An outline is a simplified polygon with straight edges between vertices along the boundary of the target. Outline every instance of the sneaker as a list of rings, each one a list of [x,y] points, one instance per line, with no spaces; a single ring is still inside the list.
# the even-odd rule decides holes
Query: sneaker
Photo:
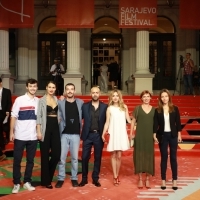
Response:
[[[6,159],[6,155],[4,153],[1,157],[0,155],[0,161],[2,161]]]
[[[12,190],[12,193],[15,194],[19,192],[20,188],[20,184],[14,184],[14,186]]]
[[[29,190],[30,191],[34,191],[35,189],[36,188],[32,186],[31,183],[27,182],[23,185],[23,188]]]

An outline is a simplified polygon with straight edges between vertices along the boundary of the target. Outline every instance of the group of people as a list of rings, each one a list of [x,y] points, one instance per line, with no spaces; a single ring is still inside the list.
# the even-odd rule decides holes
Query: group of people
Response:
[[[99,74],[101,78],[100,80],[100,83],[101,91],[105,93],[109,92],[108,91],[108,80],[111,84],[112,91],[115,87],[121,88],[120,87],[120,68],[116,61],[112,60],[108,66],[106,62],[103,62],[102,65],[99,65],[96,61],[93,65],[93,85],[98,85],[98,78]]]
[[[34,79],[28,79],[26,83],[27,93],[16,98],[12,108],[10,127],[10,140],[14,142],[13,167],[13,181],[14,185],[12,193],[19,193],[21,182],[21,164],[24,148],[26,148],[26,157],[27,161],[23,181],[23,188],[31,191],[35,190],[31,183],[32,174],[37,146],[39,140],[41,156],[41,185],[46,188],[53,189],[52,180],[58,164],[58,172],[56,188],[61,188],[64,183],[66,174],[65,170],[66,160],[69,150],[71,158],[71,183],[73,187],[82,187],[88,184],[88,168],[92,147],[94,147],[94,165],[92,175],[92,182],[96,187],[100,187],[99,177],[101,165],[102,152],[106,139],[106,135],[109,134],[109,139],[107,147],[107,151],[111,152],[111,162],[113,174],[113,183],[116,187],[121,183],[119,178],[122,152],[130,149],[130,139],[134,138],[134,153],[133,158],[135,169],[135,173],[139,175],[138,188],[143,188],[143,174],[146,173],[145,186],[150,189],[150,177],[154,175],[154,142],[159,144],[161,155],[161,178],[162,180],[161,189],[166,189],[166,174],[168,154],[168,145],[170,149],[170,159],[172,171],[173,189],[177,190],[177,143],[182,141],[181,136],[181,128],[179,111],[177,107],[173,105],[171,96],[168,90],[164,89],[159,94],[158,108],[155,108],[150,105],[151,96],[150,92],[146,90],[141,93],[140,98],[143,103],[134,109],[132,119],[129,115],[128,107],[125,104],[120,90],[115,89],[110,92],[108,105],[100,101],[100,89],[95,86],[91,88],[91,101],[85,103],[80,99],[75,97],[75,85],[71,83],[66,84],[64,95],[58,100],[55,95],[56,87],[55,82],[51,81],[46,85],[46,94],[40,99],[35,96],[37,89],[37,81]],[[78,184],[78,155],[80,139],[83,141],[82,148],[82,179]],[[126,122],[131,124],[130,138],[129,139],[126,127]],[[133,130],[137,121],[136,131]]]

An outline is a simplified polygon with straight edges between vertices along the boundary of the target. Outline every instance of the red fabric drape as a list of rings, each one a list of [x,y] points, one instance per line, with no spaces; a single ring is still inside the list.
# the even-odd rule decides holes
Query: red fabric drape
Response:
[[[34,0],[0,0],[0,28],[32,28],[34,24]]]
[[[94,0],[57,0],[57,18],[56,25],[57,27],[66,28],[93,28],[94,26]]]
[[[180,0],[180,23],[179,27],[181,28],[192,29],[200,29],[200,10],[199,12],[200,6],[200,0],[190,0],[192,1],[184,0]]]
[[[148,28],[157,27],[157,0],[119,0],[119,27],[122,28]]]

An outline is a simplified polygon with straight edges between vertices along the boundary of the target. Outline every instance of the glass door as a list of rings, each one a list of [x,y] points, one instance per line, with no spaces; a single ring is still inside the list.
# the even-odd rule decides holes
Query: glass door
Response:
[[[54,63],[54,59],[56,58],[60,58],[60,61],[66,71],[67,65],[66,66],[67,61],[66,50],[67,43],[66,38],[67,40],[67,35],[65,34],[40,34],[38,37],[38,85],[40,90],[44,90],[46,86],[46,84],[51,78],[50,69],[51,67]]]

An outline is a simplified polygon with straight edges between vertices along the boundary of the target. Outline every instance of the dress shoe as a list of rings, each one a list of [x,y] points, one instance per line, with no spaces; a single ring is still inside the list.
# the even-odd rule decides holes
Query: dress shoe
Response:
[[[172,180],[172,185],[173,183],[172,188],[173,190],[177,190],[178,188],[176,184],[177,181],[176,180]],[[175,185],[174,183],[175,181]]]
[[[101,187],[101,183],[100,185],[99,181],[93,181],[92,184],[93,184],[97,187]]]
[[[78,186],[81,187],[86,186],[84,185],[88,184],[88,181],[84,181],[82,180],[79,184]]]
[[[64,182],[65,181],[58,181],[55,186],[55,188],[61,188]]]
[[[71,180],[72,186],[74,187],[78,187],[79,185],[77,181],[78,180]]]
[[[51,185],[47,185],[46,188],[49,189],[53,189],[53,186]]]

